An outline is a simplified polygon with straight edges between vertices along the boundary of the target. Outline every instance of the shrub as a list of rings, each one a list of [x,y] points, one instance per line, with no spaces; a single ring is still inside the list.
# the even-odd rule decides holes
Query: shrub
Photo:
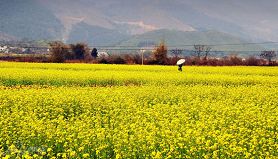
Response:
[[[125,59],[118,55],[113,55],[108,58],[109,63],[116,64],[124,64],[127,62],[124,60]]]
[[[71,44],[70,46],[72,51],[74,55],[74,59],[80,59],[78,60],[87,59],[89,58],[89,48],[87,44],[82,43],[79,43],[75,44]]]

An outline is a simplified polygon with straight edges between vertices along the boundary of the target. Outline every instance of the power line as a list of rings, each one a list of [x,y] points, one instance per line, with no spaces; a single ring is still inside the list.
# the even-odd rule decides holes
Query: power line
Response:
[[[195,45],[215,46],[238,46],[251,45],[255,45],[272,44],[278,44],[278,42],[255,42],[253,43],[230,43],[220,44],[222,43],[216,44],[204,44],[198,43],[194,44],[190,44],[172,45],[165,45],[169,48],[177,49],[181,49],[185,50],[189,48],[180,48],[183,47],[192,47]],[[118,45],[120,46],[111,45],[96,45],[94,46],[90,45],[87,47],[91,48],[95,48],[103,50],[107,49],[108,50],[131,50],[129,51],[136,50],[152,50],[154,49],[147,46],[143,47],[138,46]],[[9,47],[15,47],[39,49],[50,49],[50,47],[42,46],[24,46],[24,44],[20,44],[15,46],[10,45]],[[154,47],[153,45],[150,47]]]
[[[233,46],[244,45],[254,45],[271,44],[278,44],[278,42],[256,42],[252,43],[226,43],[220,44],[222,43],[216,44],[205,44],[201,43],[189,44],[171,45],[167,45],[167,47],[182,47],[198,45],[215,46],[231,46],[235,45]],[[90,47],[107,48],[118,48],[116,47],[120,48],[122,47],[131,48],[145,48],[143,47],[138,46],[122,45],[115,46],[111,45],[112,46],[106,45],[96,45],[94,46],[88,46]],[[146,49],[149,46],[145,46]]]
[[[226,46],[233,45],[231,46],[236,45],[234,46],[241,45],[255,45],[270,44],[278,44],[278,42],[260,42],[260,43],[258,42],[256,43],[233,43],[219,44],[201,44],[195,43],[197,44],[183,45],[175,45],[176,47],[189,46],[199,45],[214,46],[224,46],[228,45]]]

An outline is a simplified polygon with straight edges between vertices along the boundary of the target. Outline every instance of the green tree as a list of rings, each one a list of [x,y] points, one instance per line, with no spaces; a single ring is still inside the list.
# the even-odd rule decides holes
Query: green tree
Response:
[[[98,53],[96,48],[93,48],[91,52],[91,56],[95,59],[98,57]]]

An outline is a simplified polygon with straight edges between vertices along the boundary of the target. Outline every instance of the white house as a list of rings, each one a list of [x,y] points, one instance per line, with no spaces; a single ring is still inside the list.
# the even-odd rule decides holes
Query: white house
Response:
[[[104,58],[106,57],[109,57],[109,54],[107,52],[101,51],[103,52],[98,52],[98,55],[96,56]]]
[[[0,46],[0,52],[3,53],[8,53],[9,51],[8,46]]]

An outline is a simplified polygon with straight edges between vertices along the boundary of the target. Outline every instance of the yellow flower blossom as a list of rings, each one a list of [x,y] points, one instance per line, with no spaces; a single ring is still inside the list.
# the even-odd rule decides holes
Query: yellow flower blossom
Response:
[[[184,72],[178,72],[174,66],[158,66],[74,64],[52,64],[14,63],[0,62],[0,157],[5,158],[157,158],[277,158],[278,154],[277,134],[278,98],[278,69],[274,67],[202,67],[186,66]]]

